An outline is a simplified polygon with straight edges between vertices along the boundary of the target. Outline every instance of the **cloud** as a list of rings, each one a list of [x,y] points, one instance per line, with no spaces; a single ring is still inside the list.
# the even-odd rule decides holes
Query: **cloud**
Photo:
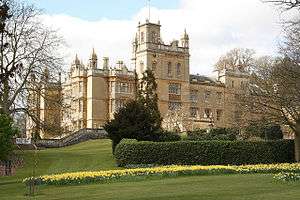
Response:
[[[178,9],[163,9],[151,8],[151,21],[156,22],[160,20],[162,27],[161,34],[165,43],[174,39],[179,39],[185,27],[190,35],[190,67],[192,73],[210,74],[218,58],[229,50],[236,47],[251,48],[257,51],[257,55],[276,54],[277,50],[278,41],[281,31],[281,27],[279,21],[279,16],[275,8],[268,4],[264,4],[259,0],[218,0],[214,1],[200,0],[182,0]],[[128,67],[130,65],[131,53],[132,49],[131,45],[138,21],[144,21],[148,12],[147,8],[140,8],[142,9],[128,20],[112,20],[104,18],[96,21],[87,21],[75,17],[64,15],[44,15],[43,19],[45,23],[59,30],[59,32],[65,39],[68,45],[67,49],[63,50],[66,54],[66,63],[70,63],[77,52],[86,64],[93,46],[96,50],[100,59],[103,56],[108,56],[114,64],[117,60],[124,60]]]

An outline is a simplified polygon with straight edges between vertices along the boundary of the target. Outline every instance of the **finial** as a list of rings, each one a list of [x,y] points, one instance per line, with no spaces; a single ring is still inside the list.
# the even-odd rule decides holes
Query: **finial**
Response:
[[[74,62],[74,64],[79,65],[80,64],[80,60],[78,59],[78,55],[76,54]]]
[[[150,1],[152,0],[148,0],[148,20],[150,21],[151,10],[150,5]]]

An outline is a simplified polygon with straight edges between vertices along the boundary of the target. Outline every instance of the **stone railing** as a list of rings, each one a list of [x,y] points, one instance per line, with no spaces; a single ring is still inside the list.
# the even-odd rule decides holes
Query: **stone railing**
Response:
[[[82,129],[80,130],[75,132],[60,139],[44,139],[36,141],[35,144],[37,147],[52,148],[64,147],[67,146],[80,143],[88,140],[99,139],[103,139],[107,138],[107,134],[105,130],[103,129]]]

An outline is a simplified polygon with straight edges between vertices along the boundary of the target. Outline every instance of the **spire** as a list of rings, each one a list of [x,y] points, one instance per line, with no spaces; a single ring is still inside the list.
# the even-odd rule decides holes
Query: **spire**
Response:
[[[90,68],[97,68],[97,56],[94,49],[93,47],[92,52],[90,59]]]
[[[97,60],[97,54],[95,53],[95,49],[93,47],[92,51],[91,60]]]
[[[78,59],[78,55],[76,54],[74,62],[75,65],[80,65],[80,60]]]
[[[189,37],[186,31],[186,27],[184,30],[184,33],[183,38],[188,40],[189,38]]]

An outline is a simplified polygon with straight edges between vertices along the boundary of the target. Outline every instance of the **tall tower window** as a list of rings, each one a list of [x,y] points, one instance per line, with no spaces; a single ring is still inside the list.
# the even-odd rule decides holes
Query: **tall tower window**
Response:
[[[158,42],[157,41],[157,34],[153,31],[151,34],[151,41],[154,43]]]
[[[220,121],[222,116],[222,110],[218,110],[216,111],[217,117],[216,115],[217,121]]]
[[[145,38],[144,33],[145,32],[141,32],[141,43],[144,43]]]
[[[181,73],[181,64],[179,63],[177,63],[176,68],[176,74],[178,77]]]
[[[167,71],[168,77],[172,77],[172,66],[171,62],[168,62],[167,67]]]

